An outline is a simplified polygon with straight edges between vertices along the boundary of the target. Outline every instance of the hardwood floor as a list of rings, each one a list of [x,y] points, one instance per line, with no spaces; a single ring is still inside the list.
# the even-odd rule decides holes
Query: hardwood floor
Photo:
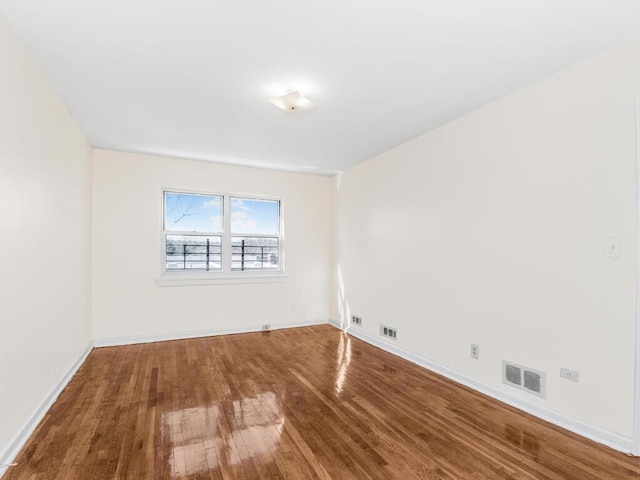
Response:
[[[95,349],[56,402],[3,480],[198,479],[518,479],[640,479],[640,459],[628,457],[509,407],[380,350],[327,325],[278,331]]]

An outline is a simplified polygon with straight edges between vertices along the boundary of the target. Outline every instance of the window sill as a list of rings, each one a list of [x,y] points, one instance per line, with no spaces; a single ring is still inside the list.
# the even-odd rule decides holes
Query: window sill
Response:
[[[180,286],[197,286],[227,284],[250,284],[273,283],[283,283],[287,277],[284,273],[278,272],[279,273],[257,274],[219,274],[197,275],[189,275],[183,274],[165,275],[155,279],[156,284],[161,287]]]

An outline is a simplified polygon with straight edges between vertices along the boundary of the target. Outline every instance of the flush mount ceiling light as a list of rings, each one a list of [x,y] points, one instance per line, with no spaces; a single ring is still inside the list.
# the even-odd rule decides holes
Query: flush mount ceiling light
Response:
[[[294,113],[311,110],[317,106],[308,99],[299,91],[293,90],[281,96],[271,98],[270,102],[277,107],[289,113]]]

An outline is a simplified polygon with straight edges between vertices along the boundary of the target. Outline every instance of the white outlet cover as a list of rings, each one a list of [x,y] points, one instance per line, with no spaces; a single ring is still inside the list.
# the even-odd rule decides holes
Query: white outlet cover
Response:
[[[560,375],[561,377],[574,382],[578,383],[579,381],[579,372],[571,370],[565,368],[561,368]]]
[[[608,237],[605,242],[605,254],[609,259],[614,260],[618,258],[621,254],[621,243],[619,238],[615,237]]]

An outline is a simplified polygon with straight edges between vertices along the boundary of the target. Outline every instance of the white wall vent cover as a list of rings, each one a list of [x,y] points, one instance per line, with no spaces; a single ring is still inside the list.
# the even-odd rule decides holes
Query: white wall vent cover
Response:
[[[502,379],[503,383],[520,389],[541,397],[546,399],[546,373],[541,371],[509,362],[503,360],[502,365]]]

